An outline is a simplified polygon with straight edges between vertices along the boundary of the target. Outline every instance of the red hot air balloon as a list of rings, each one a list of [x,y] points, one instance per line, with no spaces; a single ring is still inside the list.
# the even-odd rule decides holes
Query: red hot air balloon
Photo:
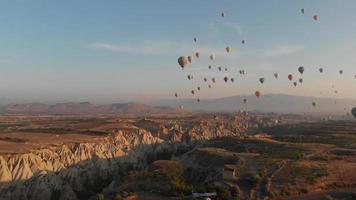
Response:
[[[293,76],[294,75],[290,74],[289,73],[288,78],[291,82],[293,80]]]

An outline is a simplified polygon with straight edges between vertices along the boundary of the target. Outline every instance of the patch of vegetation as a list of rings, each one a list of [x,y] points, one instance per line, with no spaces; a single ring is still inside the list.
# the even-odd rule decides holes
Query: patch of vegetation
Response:
[[[187,183],[183,175],[183,169],[181,165],[177,162],[173,161],[155,161],[152,165],[151,169],[147,170],[135,171],[130,172],[128,176],[124,180],[121,190],[131,192],[141,192],[143,191],[156,193],[168,196],[178,196],[187,195],[191,193],[192,186]]]
[[[311,184],[315,184],[318,178],[324,177],[329,175],[328,171],[324,168],[310,168],[293,165],[290,170],[290,175],[294,178],[302,178],[306,180]]]

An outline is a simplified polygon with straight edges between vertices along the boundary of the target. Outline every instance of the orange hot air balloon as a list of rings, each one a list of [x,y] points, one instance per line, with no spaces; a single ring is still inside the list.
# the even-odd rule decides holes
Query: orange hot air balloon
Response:
[[[255,95],[258,99],[259,97],[260,99],[261,93],[260,91],[256,91],[255,94]]]
[[[293,80],[293,76],[294,75],[290,74],[289,73],[288,78],[291,82]]]

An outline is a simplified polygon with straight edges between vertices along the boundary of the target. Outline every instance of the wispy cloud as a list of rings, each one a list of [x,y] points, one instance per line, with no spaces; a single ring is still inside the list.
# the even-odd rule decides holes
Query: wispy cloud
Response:
[[[201,46],[195,47],[193,44],[175,42],[171,41],[146,41],[142,43],[134,45],[119,44],[115,44],[103,42],[99,42],[93,43],[90,46],[95,49],[108,51],[120,53],[133,54],[156,55],[165,55],[169,54],[186,55],[192,55],[196,52],[199,52],[203,56],[214,54],[217,58],[222,58],[232,60],[237,59],[239,54],[234,49],[230,54],[226,53],[225,48],[219,48],[208,46]]]
[[[107,43],[103,43],[99,42],[100,43],[93,43],[91,46],[96,49],[106,50],[109,51],[123,53],[143,54],[159,54],[164,52],[164,48],[158,46],[152,45],[146,45],[136,46],[120,45]]]
[[[301,46],[292,45],[288,46],[283,46],[267,50],[263,51],[261,55],[263,56],[261,57],[273,57],[284,56],[293,54],[298,53],[303,51],[305,49]]]

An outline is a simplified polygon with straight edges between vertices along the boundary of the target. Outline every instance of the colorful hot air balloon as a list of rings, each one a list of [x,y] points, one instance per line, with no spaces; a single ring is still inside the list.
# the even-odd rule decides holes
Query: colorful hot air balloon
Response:
[[[228,77],[224,77],[224,81],[227,82],[229,80]]]
[[[302,75],[304,72],[304,68],[305,67],[301,66],[298,68],[298,70]]]
[[[258,99],[259,97],[260,99],[261,93],[260,91],[256,91],[255,94],[255,95]]]
[[[262,85],[263,84],[265,80],[264,78],[260,78],[259,81]]]
[[[193,59],[193,57],[191,56],[186,57],[188,58],[188,62],[191,63],[192,63]]]
[[[188,61],[186,57],[182,56],[178,58],[178,62],[182,69],[184,69],[184,68],[188,63]]]
[[[227,53],[230,53],[232,49],[230,47],[226,47],[225,49]]]
[[[288,78],[291,82],[293,80],[293,76],[294,75],[290,74],[289,73]]]
[[[215,60],[215,55],[212,54],[208,57],[210,57],[210,60]]]

